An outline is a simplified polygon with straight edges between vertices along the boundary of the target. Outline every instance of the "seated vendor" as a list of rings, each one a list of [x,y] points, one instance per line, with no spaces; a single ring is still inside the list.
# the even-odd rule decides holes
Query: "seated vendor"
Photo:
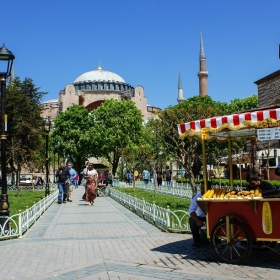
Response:
[[[249,189],[253,189],[260,188],[262,190],[271,190],[273,189],[272,185],[268,182],[266,181],[262,181],[260,177],[260,174],[256,173],[250,172],[247,177],[247,181],[249,182]]]
[[[198,248],[200,247],[201,239],[199,231],[201,227],[205,225],[206,220],[206,216],[203,210],[199,206],[197,202],[197,198],[201,198],[205,191],[204,184],[205,183],[201,181],[200,192],[195,195],[192,199],[191,203],[189,207],[189,217],[190,215],[189,222],[191,231],[193,238],[193,242],[192,247],[194,248]],[[211,184],[208,180],[207,183],[207,190],[211,188]]]

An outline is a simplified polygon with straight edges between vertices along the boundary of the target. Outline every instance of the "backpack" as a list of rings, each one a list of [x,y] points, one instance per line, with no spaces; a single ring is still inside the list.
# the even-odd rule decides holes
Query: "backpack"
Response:
[[[165,173],[166,173],[166,178],[170,178],[171,177],[170,172],[170,170],[168,168]]]
[[[275,175],[276,175],[280,176],[280,167],[276,167],[278,168],[275,168]]]

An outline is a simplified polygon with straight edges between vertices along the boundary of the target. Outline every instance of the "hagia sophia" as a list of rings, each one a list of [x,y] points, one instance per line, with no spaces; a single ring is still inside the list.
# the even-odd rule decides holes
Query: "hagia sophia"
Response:
[[[81,105],[88,109],[90,111],[98,107],[104,100],[113,98],[117,100],[128,99],[132,100],[136,106],[142,113],[143,117],[143,122],[153,117],[156,111],[162,109],[155,106],[150,106],[144,92],[144,87],[140,85],[134,87],[126,82],[120,75],[109,71],[103,70],[99,62],[98,69],[83,73],[77,77],[73,83],[66,85],[64,89],[59,92],[58,99],[49,100],[42,103],[42,117],[48,117],[52,120],[55,119],[58,114],[65,111],[70,106],[74,104]],[[200,42],[200,51],[199,58],[200,68],[198,73],[199,85],[199,95],[207,95],[207,81],[208,73],[206,69],[206,60],[202,37],[201,33]],[[184,99],[182,82],[180,73],[179,71],[178,86],[178,96],[177,101],[181,103]]]

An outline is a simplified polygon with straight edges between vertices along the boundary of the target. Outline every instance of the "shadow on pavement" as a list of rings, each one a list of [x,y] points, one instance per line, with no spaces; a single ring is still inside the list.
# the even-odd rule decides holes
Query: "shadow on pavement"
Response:
[[[216,255],[213,249],[209,246],[205,246],[195,249],[191,247],[192,243],[192,239],[188,240],[179,241],[171,243],[152,249],[152,251],[173,254],[181,255],[182,259],[200,261],[220,263],[222,262]],[[258,267],[274,269],[280,270],[280,245],[279,243],[272,249],[263,250],[257,249],[253,249],[252,253],[250,257],[247,261],[242,264],[242,266]]]

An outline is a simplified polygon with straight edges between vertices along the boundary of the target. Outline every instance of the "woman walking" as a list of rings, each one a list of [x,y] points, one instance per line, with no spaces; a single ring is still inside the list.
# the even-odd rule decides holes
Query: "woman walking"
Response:
[[[84,174],[84,176],[87,180],[86,186],[85,189],[85,200],[90,204],[88,205],[92,205],[94,204],[94,200],[97,196],[97,175],[98,177],[97,171],[93,168],[93,164],[91,163],[88,165],[88,169],[86,174]]]

